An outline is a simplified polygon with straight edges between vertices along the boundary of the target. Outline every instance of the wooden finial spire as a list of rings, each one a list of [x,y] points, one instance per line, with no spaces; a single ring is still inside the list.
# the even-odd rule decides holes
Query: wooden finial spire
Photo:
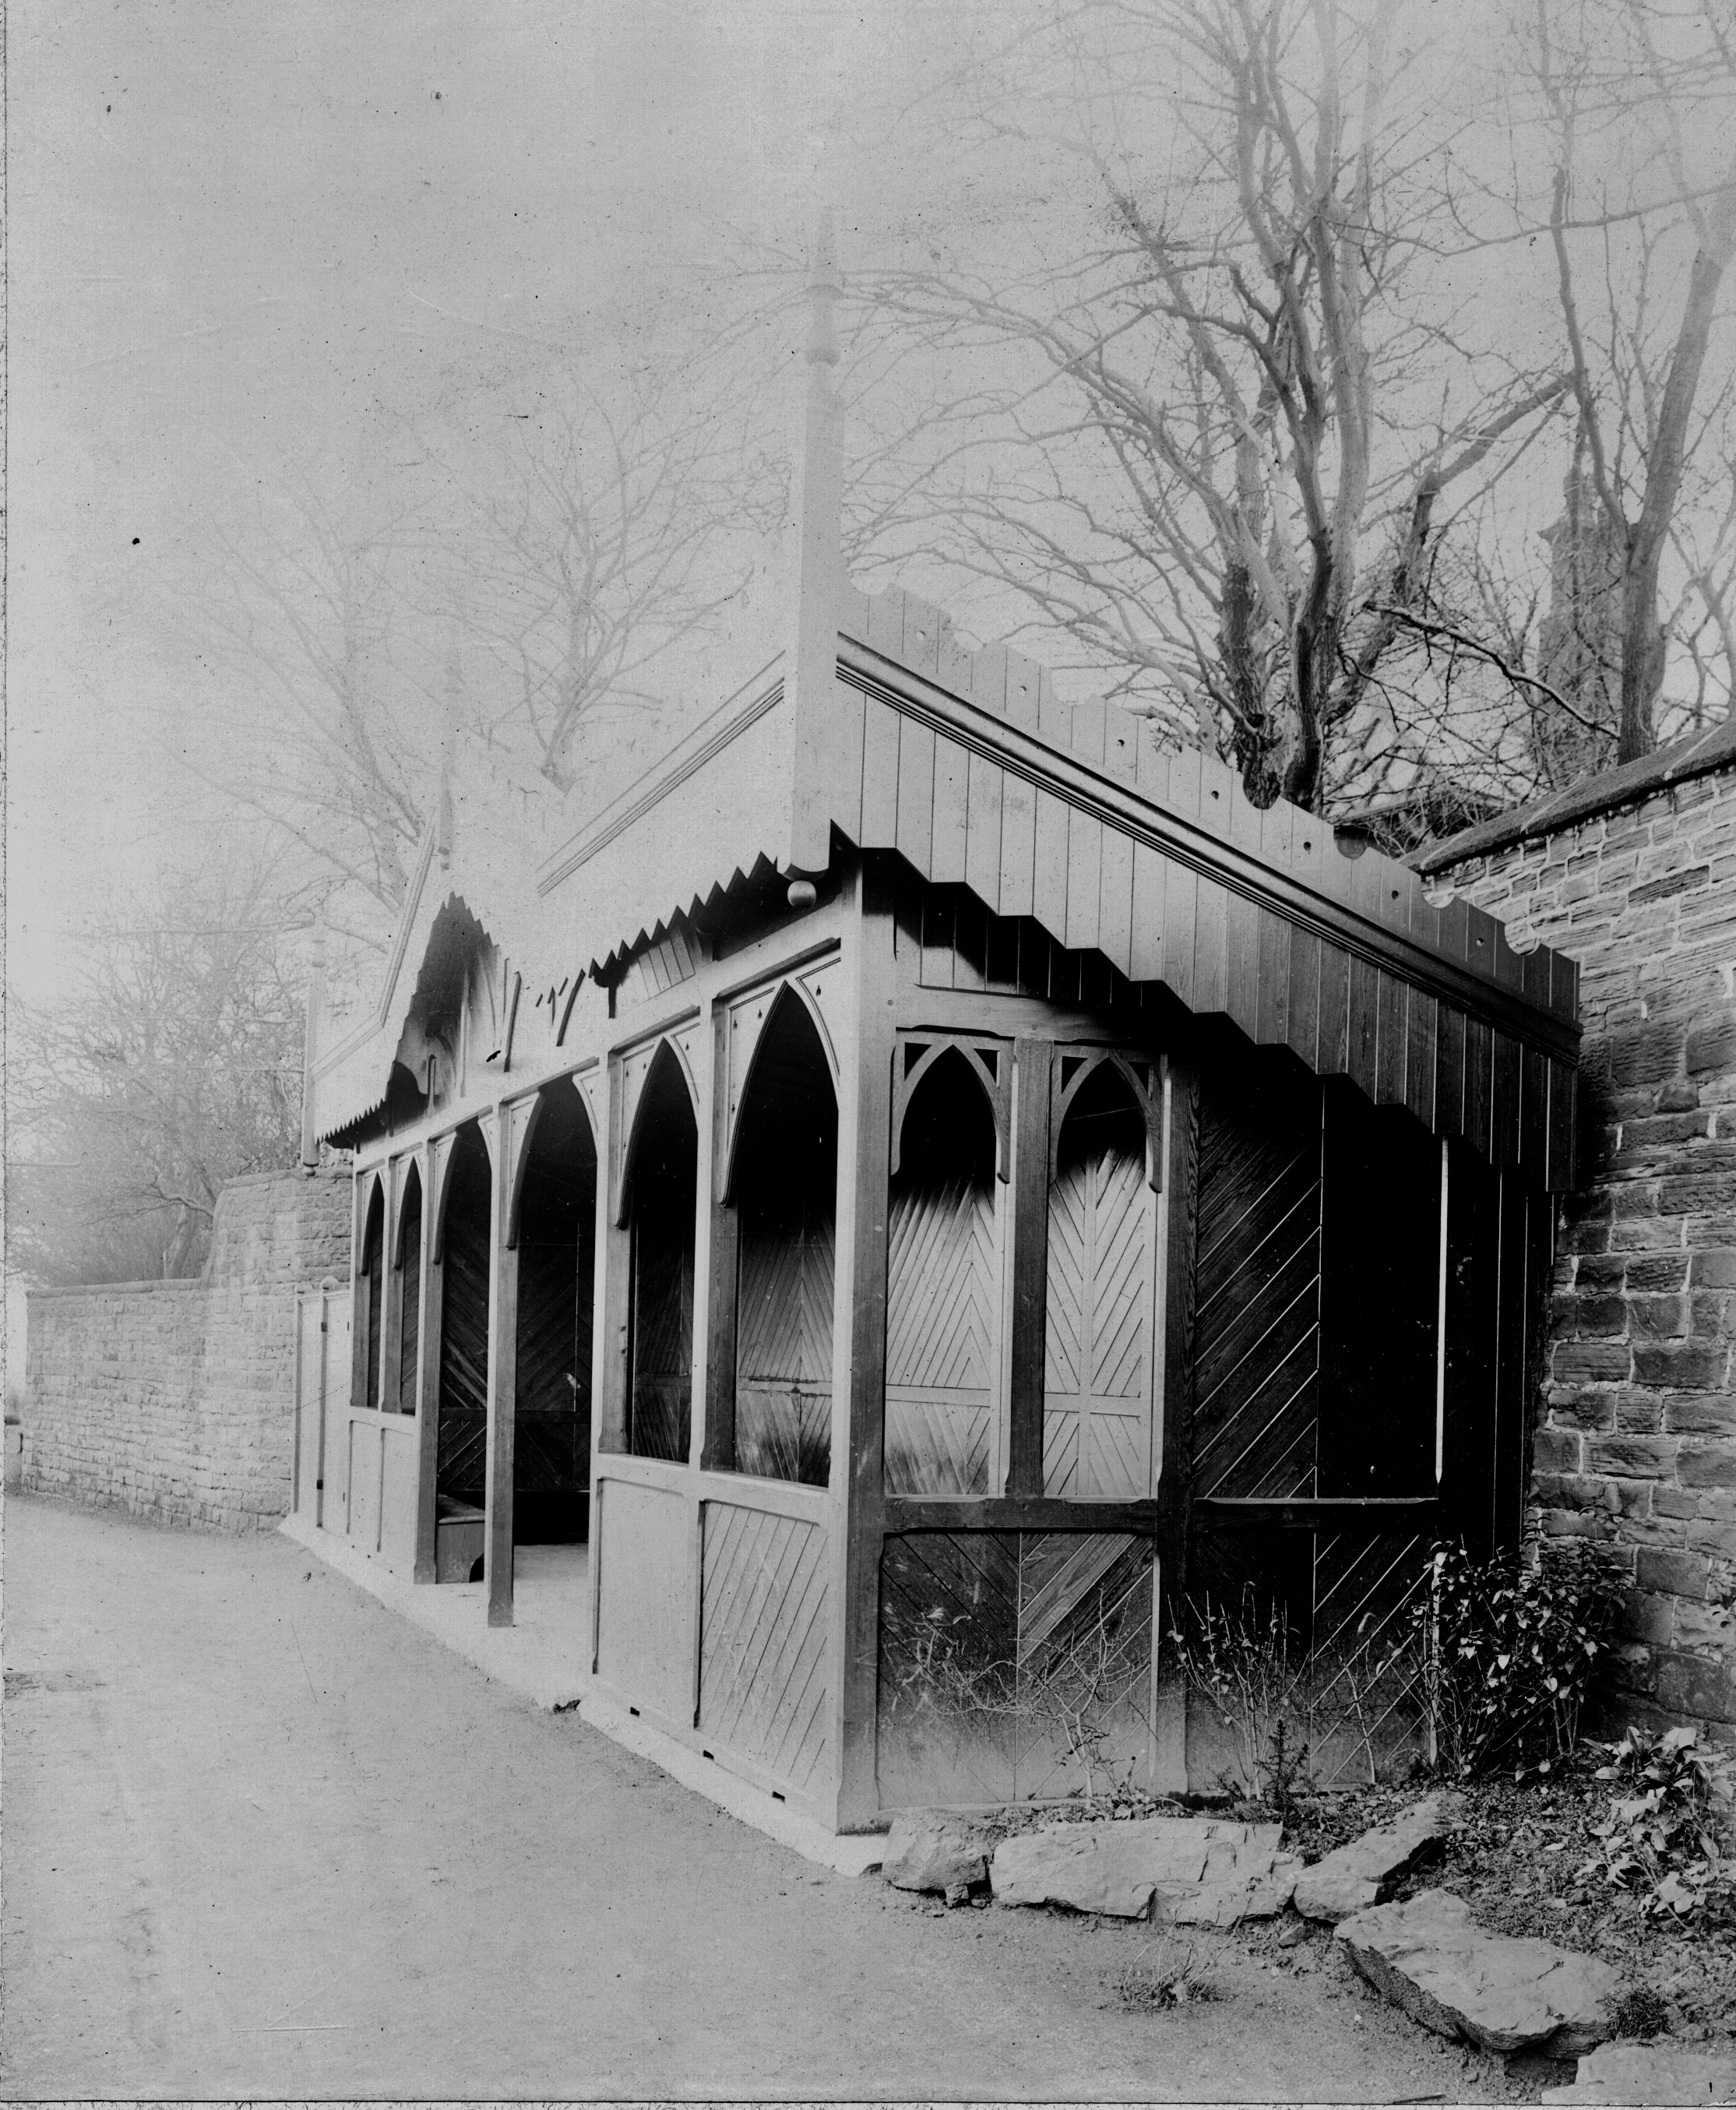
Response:
[[[808,364],[835,367],[840,356],[834,310],[841,290],[836,265],[833,213],[830,206],[821,209],[811,248],[808,288],[810,323],[807,357]]]
[[[821,747],[820,728],[832,708],[843,582],[841,423],[833,375],[840,355],[834,311],[841,291],[836,265],[831,211],[821,209],[809,256],[806,374],[793,481],[784,684],[795,719],[795,776],[791,842],[785,863],[793,875],[824,870],[830,858],[830,826],[818,817],[825,808],[807,794]]]

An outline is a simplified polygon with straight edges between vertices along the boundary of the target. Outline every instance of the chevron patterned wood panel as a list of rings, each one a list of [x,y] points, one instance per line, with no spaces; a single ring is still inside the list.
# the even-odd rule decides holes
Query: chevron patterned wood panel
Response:
[[[1230,1089],[1204,1095],[1200,1114],[1192,1451],[1195,1495],[1289,1496],[1315,1492],[1319,1401],[1320,1111],[1318,1089],[1257,1095]]]
[[[407,1205],[403,1226],[400,1284],[400,1324],[398,1397],[395,1404],[402,1414],[416,1413],[419,1373],[422,1223],[419,1184]]]
[[[882,1564],[878,1773],[884,1806],[979,1802],[1104,1788],[1113,1778],[1145,1777],[1150,1759],[1153,1550],[1151,1542],[1116,1533],[909,1533],[886,1541]]]
[[[1151,1490],[1155,1232],[1155,1198],[1146,1180],[1143,1134],[1132,1143],[1064,1155],[1050,1189],[1044,1415],[1044,1486],[1050,1495],[1087,1499],[1142,1499]]]
[[[759,1764],[798,1791],[815,1788],[824,1777],[827,1749],[827,1551],[825,1529],[819,1524],[715,1501],[704,1506],[699,1727],[709,1737]]]
[[[689,1165],[684,1163],[670,1176],[641,1175],[635,1184],[633,1231],[633,1303],[630,1446],[635,1454],[684,1463],[689,1455],[694,1252],[694,1187]]]
[[[481,1505],[485,1499],[489,1304],[489,1224],[486,1161],[478,1175],[452,1188],[445,1225],[437,1479],[440,1492]],[[459,1168],[451,1176],[459,1181]]]
[[[988,1492],[993,1468],[994,1383],[1001,1270],[994,1179],[935,1179],[914,1166],[900,1173],[893,1193],[889,1229],[884,1483],[890,1492],[969,1496]]]
[[[818,1208],[805,1211],[798,1227],[764,1226],[751,1218],[744,1229],[739,1276],[736,1405],[736,1466],[742,1472],[824,1486],[830,1473],[834,1240],[830,1217]]]

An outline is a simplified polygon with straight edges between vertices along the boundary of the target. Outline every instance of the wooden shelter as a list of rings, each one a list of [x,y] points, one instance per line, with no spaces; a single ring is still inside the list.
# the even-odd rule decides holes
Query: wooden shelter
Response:
[[[1572,1182],[1577,980],[1567,958],[1513,952],[1492,917],[1430,900],[1413,873],[1374,853],[1346,856],[1314,815],[1249,805],[1230,771],[1110,704],[1060,704],[1042,668],[1000,647],[965,651],[938,610],[897,591],[866,596],[841,573],[827,271],[820,274],[786,608],[758,671],[663,759],[536,862],[510,815],[461,783],[423,849],[377,1012],[312,1066],[312,1129],[356,1151],[355,1370],[343,1515],[366,1515],[382,1554],[428,1582],[484,1564],[490,1621],[511,1621],[515,1538],[589,1534],[594,1676],[645,1720],[842,1830],[905,1804],[1060,1794],[1100,1766],[1170,1783],[1205,1768],[1205,1727],[1160,1698],[1161,1637],[1182,1593],[1259,1592],[1316,1645],[1392,1621],[1440,1534],[1485,1549],[1518,1537],[1553,1194]]]

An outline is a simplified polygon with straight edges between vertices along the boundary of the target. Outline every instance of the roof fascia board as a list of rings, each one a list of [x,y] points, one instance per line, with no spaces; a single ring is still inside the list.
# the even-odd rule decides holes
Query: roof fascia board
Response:
[[[768,660],[740,690],[637,779],[546,860],[537,878],[538,894],[546,895],[702,768],[783,700],[782,678],[766,679],[782,659],[780,654]]]
[[[373,1014],[366,1017],[330,1050],[322,1051],[314,1069],[315,1077],[342,1060],[382,1029],[391,1017],[399,980],[404,970],[411,935],[419,914],[435,846],[436,827],[432,822],[426,827],[382,981],[381,994]]]

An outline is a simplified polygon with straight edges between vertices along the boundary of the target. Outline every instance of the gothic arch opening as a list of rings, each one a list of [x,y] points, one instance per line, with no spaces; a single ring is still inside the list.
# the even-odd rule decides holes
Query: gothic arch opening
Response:
[[[576,1089],[563,1080],[545,1091],[528,1139],[519,1197],[513,1480],[513,1539],[518,1544],[571,1543],[588,1537],[597,1160],[590,1122]]]
[[[786,992],[775,1007],[755,1053],[736,1141],[735,1202],[739,1213],[735,1438],[736,1469],[749,1474],[824,1486],[829,1477],[831,1447],[833,1314],[839,1111],[830,1066],[811,1016],[799,998]]]

